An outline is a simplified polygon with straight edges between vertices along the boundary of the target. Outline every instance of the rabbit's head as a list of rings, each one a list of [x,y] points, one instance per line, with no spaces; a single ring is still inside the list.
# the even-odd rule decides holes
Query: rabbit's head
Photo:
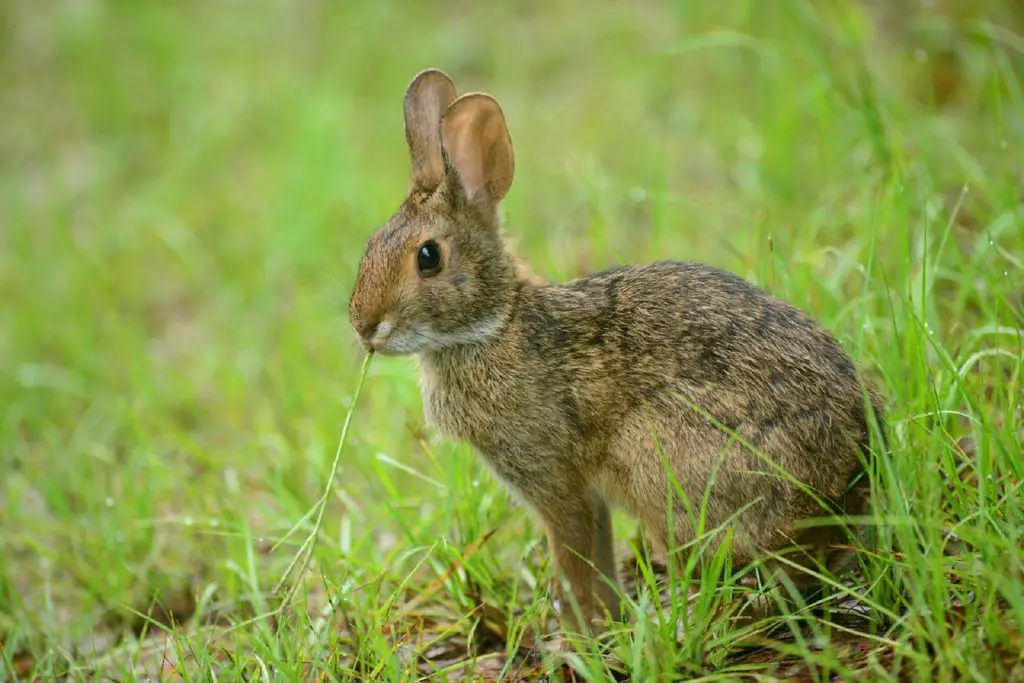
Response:
[[[514,165],[512,144],[499,103],[484,93],[470,93],[457,98],[454,84],[442,71],[423,70],[409,85],[404,100],[405,130],[413,172],[407,198],[397,212],[371,236],[360,264],[350,303],[350,320],[364,347],[388,356],[439,350],[451,346],[485,341],[498,334],[515,294],[515,265],[501,239],[497,208],[513,181]]]

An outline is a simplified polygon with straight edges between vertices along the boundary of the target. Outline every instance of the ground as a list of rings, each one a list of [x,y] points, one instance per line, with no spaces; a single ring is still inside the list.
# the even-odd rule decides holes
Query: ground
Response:
[[[252,2],[54,0],[0,5],[0,292],[0,445],[0,678],[142,680],[472,680],[617,679],[1024,680],[1022,384],[1024,337],[1024,83],[1024,14],[1013,3],[973,2],[593,2]],[[549,647],[556,630],[546,588],[550,570],[537,522],[515,505],[466,447],[439,439],[424,423],[414,366],[409,359],[365,358],[347,322],[347,302],[366,237],[398,206],[409,180],[400,101],[410,77],[429,65],[446,69],[463,90],[487,90],[502,102],[517,150],[517,176],[503,209],[507,232],[538,273],[564,279],[617,263],[690,257],[727,268],[805,309],[831,330],[888,396],[891,447],[873,468],[875,539],[849,577],[826,577],[834,597],[819,611],[786,606],[787,617],[742,627],[725,617],[737,585],[720,558],[689,602],[681,579],[659,584],[644,556],[630,550],[634,527],[626,516],[615,519],[629,595],[628,624],[564,662]]]

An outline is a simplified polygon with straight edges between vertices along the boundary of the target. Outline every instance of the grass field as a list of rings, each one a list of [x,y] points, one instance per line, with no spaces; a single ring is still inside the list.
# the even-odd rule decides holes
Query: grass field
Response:
[[[423,423],[417,377],[409,359],[364,358],[347,321],[347,301],[366,238],[399,204],[409,179],[400,101],[411,76],[428,65],[448,70],[462,90],[489,90],[504,106],[517,151],[517,176],[503,212],[518,250],[544,276],[566,279],[620,262],[694,258],[728,268],[809,311],[835,333],[889,397],[891,446],[874,471],[878,546],[861,551],[859,571],[835,585],[841,607],[739,629],[719,614],[729,603],[729,581],[706,585],[689,606],[677,583],[658,596],[645,561],[632,562],[630,519],[616,518],[619,556],[640,568],[628,625],[569,661],[580,680],[764,679],[818,680],[1024,680],[1024,361],[1024,12],[1011,2],[687,2],[683,1],[471,3],[412,2],[118,2],[54,0],[0,5],[0,293],[0,678],[143,680],[540,680],[567,672],[547,646],[555,631],[541,529],[485,471],[469,448],[438,439]],[[330,484],[339,438],[349,415],[352,420]]]

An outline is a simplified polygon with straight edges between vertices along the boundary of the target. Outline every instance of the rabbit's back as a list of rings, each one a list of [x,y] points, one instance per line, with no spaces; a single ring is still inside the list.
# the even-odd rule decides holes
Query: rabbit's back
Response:
[[[616,268],[561,285],[540,288],[523,302],[519,315],[523,329],[519,336],[525,353],[535,356],[552,391],[563,393],[570,406],[581,401],[595,405],[578,409],[582,413],[592,412],[601,404],[600,414],[682,399],[695,402],[730,429],[742,428],[756,440],[765,438],[778,427],[823,412],[851,427],[863,425],[862,396],[855,365],[833,337],[804,313],[736,276],[699,263],[666,261],[644,266]]]

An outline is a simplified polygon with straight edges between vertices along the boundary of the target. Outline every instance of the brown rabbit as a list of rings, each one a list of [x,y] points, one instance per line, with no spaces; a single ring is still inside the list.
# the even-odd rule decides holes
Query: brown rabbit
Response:
[[[423,400],[429,418],[446,436],[471,443],[501,480],[544,521],[557,570],[571,592],[557,581],[563,612],[573,601],[580,611],[574,625],[586,630],[602,603],[614,620],[620,616],[609,505],[618,504],[638,518],[654,551],[664,557],[671,531],[678,546],[694,540],[705,488],[711,483],[703,527],[710,531],[733,520],[732,562],[741,566],[763,554],[799,544],[820,551],[843,538],[840,527],[801,529],[799,521],[824,515],[823,504],[839,512],[862,514],[866,507],[865,485],[853,486],[869,444],[865,393],[881,421],[880,396],[859,381],[854,365],[833,337],[798,310],[730,273],[688,261],[615,268],[563,284],[544,283],[518,262],[502,238],[497,209],[514,179],[513,147],[500,106],[486,93],[457,94],[452,81],[440,70],[425,70],[410,83],[404,99],[405,129],[412,165],[412,182],[406,199],[395,215],[368,240],[350,303],[351,322],[366,348],[383,355],[417,354],[420,362]],[[840,552],[828,551],[825,564],[838,567]]]

